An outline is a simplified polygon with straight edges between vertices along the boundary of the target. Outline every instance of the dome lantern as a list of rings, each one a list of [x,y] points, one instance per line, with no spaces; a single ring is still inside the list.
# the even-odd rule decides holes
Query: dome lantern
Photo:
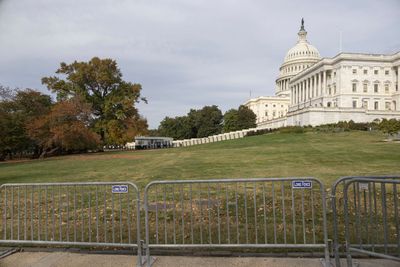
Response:
[[[301,23],[301,27],[299,33],[298,31],[298,35],[299,37],[298,42],[307,42],[306,35],[307,37],[307,32],[304,27],[304,20],[302,17]]]

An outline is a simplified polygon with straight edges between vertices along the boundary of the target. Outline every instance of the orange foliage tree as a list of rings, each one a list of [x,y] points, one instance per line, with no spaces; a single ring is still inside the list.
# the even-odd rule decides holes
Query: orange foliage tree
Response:
[[[40,117],[34,120],[27,125],[28,135],[37,142],[42,149],[41,157],[49,154],[68,152],[66,153],[87,151],[89,149],[96,149],[100,144],[100,136],[90,130],[89,126],[92,120],[91,116],[92,112],[90,105],[86,103],[78,97],[74,97],[74,98],[56,103],[52,108],[49,114]]]

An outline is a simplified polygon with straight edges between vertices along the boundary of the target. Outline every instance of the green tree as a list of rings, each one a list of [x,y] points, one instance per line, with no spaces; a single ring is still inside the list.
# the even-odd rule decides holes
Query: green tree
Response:
[[[173,118],[167,117],[162,120],[158,129],[158,132],[160,136],[164,136],[171,137],[175,139],[183,139],[192,138],[192,128],[189,122],[189,117],[187,116],[180,116]]]
[[[256,127],[256,114],[250,109],[247,106],[241,105],[238,110],[238,130],[252,128]]]
[[[135,135],[147,132],[147,123],[145,119],[140,116],[138,110],[135,106],[141,100],[146,102],[146,99],[140,96],[142,88],[140,84],[128,82],[122,79],[122,74],[115,61],[111,59],[102,59],[95,57],[88,62],[74,62],[70,64],[61,63],[59,68],[55,73],[59,76],[46,77],[42,78],[42,83],[46,85],[48,89],[57,94],[57,101],[63,101],[78,96],[91,105],[92,109],[92,114],[94,118],[92,128],[100,135],[102,143],[124,143],[132,140]]]
[[[238,110],[234,109],[231,109],[227,111],[224,115],[224,132],[236,131],[239,130],[252,128],[256,127],[256,116],[252,110],[245,106],[241,105],[242,106],[239,106]]]
[[[389,135],[393,135],[399,133],[400,131],[400,120],[393,119],[387,120],[388,119],[383,119],[379,124],[378,128],[383,132],[389,134]]]
[[[222,120],[223,118],[222,113],[217,106],[213,105],[214,106],[205,106],[199,110],[191,109],[186,116],[179,116],[174,118],[166,117],[161,121],[159,126],[158,131],[160,135],[165,136],[171,137],[175,139],[184,139],[206,137],[212,135],[221,133],[222,127]]]
[[[223,125],[223,129],[225,133],[234,131],[238,130],[238,110],[236,109],[231,109],[226,112],[225,112],[223,120],[224,121]]]
[[[196,132],[196,137],[200,138],[221,133],[223,116],[221,110],[215,105],[210,106],[206,106],[196,112],[193,112],[193,119],[190,121],[194,121],[194,129]]]

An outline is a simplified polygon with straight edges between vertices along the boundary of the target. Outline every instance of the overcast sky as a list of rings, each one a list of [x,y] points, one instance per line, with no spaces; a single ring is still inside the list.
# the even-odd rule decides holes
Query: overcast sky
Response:
[[[275,2],[263,0],[210,0],[206,1],[196,0],[116,0],[110,1],[86,0],[0,0],[0,84],[11,87],[34,88],[49,93],[40,81],[41,77],[52,75],[61,62],[86,61],[95,56],[117,60],[125,80],[143,84],[142,94],[148,99],[148,104],[139,104],[141,115],[147,118],[151,128],[155,128],[165,116],[185,115],[190,108],[200,108],[205,105],[217,105],[224,111],[230,108],[236,108],[248,99],[251,91],[251,97],[274,94],[275,82],[279,68],[287,51],[296,43],[301,18],[304,17],[309,42],[317,47],[322,57],[334,57],[339,51],[339,36],[342,31],[344,52],[391,53],[400,51],[400,0],[312,1],[279,0]]]

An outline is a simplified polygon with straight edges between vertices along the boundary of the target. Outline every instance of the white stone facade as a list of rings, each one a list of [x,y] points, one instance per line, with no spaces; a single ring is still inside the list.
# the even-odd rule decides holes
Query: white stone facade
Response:
[[[400,64],[400,52],[393,55],[360,54],[342,53],[332,58],[324,58],[312,66],[291,79],[290,87],[291,93],[288,117],[288,125],[315,125],[352,120],[356,122],[369,122],[375,119],[390,118],[400,118],[399,68]]]
[[[400,118],[400,93],[399,89],[400,59],[400,52],[391,55],[350,53],[341,53],[332,58],[320,58],[317,49],[309,44],[306,39],[307,34],[302,23],[297,44],[288,52],[281,67],[279,76],[276,81],[277,87],[275,97],[261,97],[249,100],[245,104],[257,114],[257,127],[270,128],[298,125],[302,126],[309,125],[313,126],[341,121],[370,122],[376,119],[389,118]],[[271,101],[280,97],[288,99],[288,109],[284,116],[273,117],[265,116],[267,111],[265,105],[269,105]]]
[[[275,97],[260,97],[248,100],[244,105],[251,109],[257,116],[256,123],[259,124],[265,121],[273,120],[279,118],[285,117],[289,107],[290,101],[290,97]]]

